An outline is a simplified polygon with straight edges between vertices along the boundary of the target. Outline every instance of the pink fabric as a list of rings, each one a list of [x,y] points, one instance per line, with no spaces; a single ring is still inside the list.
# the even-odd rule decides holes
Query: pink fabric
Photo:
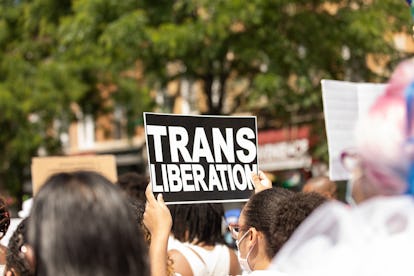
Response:
[[[406,180],[410,161],[414,156],[414,150],[407,147],[406,142],[407,137],[406,130],[406,110],[405,89],[410,83],[414,81],[414,58],[401,63],[396,69],[391,78],[384,94],[380,96],[371,108],[369,114],[358,123],[356,130],[356,134],[357,150],[361,157],[365,166],[365,174],[379,195],[396,195],[404,193],[407,187]]]

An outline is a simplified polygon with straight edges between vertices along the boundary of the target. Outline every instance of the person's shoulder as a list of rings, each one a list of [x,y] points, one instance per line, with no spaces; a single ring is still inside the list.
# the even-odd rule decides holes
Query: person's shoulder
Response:
[[[175,249],[173,249],[168,251],[168,254],[170,258],[173,262],[174,271],[177,275],[186,276],[192,276],[193,274],[192,268],[191,268],[190,264],[184,255],[179,251]]]

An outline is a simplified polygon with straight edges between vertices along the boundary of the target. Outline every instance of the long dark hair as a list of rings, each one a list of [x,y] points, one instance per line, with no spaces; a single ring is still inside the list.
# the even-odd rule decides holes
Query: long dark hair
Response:
[[[194,204],[172,205],[169,206],[173,219],[172,232],[175,238],[183,242],[187,242],[206,245],[214,245],[218,243],[224,244],[224,240],[222,232],[222,223],[224,216],[224,210],[222,204],[218,203],[214,204],[210,203],[203,203],[199,204]]]
[[[142,234],[137,227],[132,210],[118,188],[105,178],[96,172],[59,173],[48,179],[35,198],[28,222],[28,243],[33,247],[36,264],[36,275],[48,276],[65,275],[149,275],[149,266],[147,256],[147,251]]]

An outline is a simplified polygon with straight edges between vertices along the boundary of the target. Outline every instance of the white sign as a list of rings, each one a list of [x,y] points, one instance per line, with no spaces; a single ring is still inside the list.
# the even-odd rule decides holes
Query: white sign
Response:
[[[369,109],[374,102],[385,90],[387,84],[359,83],[355,83],[342,81],[326,80],[322,80],[322,95],[329,156],[329,169],[330,179],[334,181],[341,180],[345,180],[349,178],[349,172],[345,170],[340,161],[340,156],[342,152],[355,146],[354,134],[354,130],[357,120],[368,113]]]

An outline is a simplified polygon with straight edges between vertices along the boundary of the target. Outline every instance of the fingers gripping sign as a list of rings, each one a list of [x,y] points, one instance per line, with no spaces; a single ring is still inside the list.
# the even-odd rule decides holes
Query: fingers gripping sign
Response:
[[[272,183],[271,181],[266,175],[263,171],[259,171],[258,174],[254,173],[252,173],[252,178],[255,189],[255,193],[258,193],[266,189],[268,189],[272,188]]]
[[[156,199],[153,193],[151,185],[149,183],[145,192],[147,200],[144,216],[143,222],[150,232],[153,238],[158,235],[169,235],[171,229],[172,223],[172,218],[170,212],[163,199],[162,194],[158,194]]]
[[[145,192],[147,200],[143,221],[145,225],[151,234],[151,242],[149,250],[151,269],[151,276],[163,276],[168,275],[168,271],[167,262],[168,262],[167,251],[168,237],[171,230],[172,222],[172,218],[170,212],[163,199],[162,194],[158,194],[156,199],[153,193],[151,184],[149,184]]]

